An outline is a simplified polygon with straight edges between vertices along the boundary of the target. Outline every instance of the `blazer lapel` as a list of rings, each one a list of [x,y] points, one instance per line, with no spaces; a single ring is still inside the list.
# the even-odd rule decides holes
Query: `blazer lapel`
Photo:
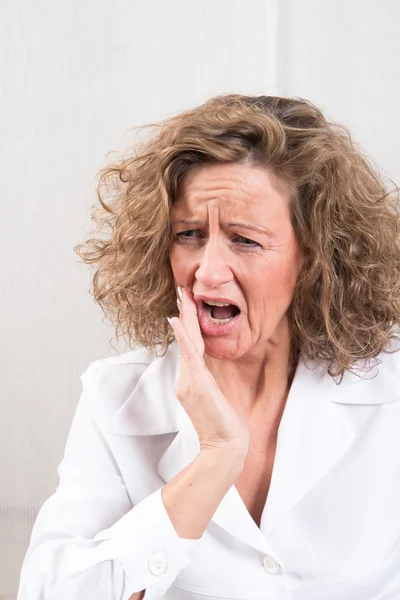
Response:
[[[309,360],[310,369],[300,358],[279,427],[274,465],[268,497],[262,516],[260,530],[256,525],[247,510],[235,486],[231,487],[220,503],[211,521],[240,540],[262,551],[266,551],[264,534],[278,527],[280,521],[328,472],[337,461],[344,457],[370,414],[371,405],[397,401],[400,397],[397,383],[400,375],[399,355],[386,354],[379,368],[380,377],[372,380],[373,374],[366,375],[367,379],[360,379],[361,370],[354,375],[347,373],[339,385],[328,375],[325,368]],[[143,373],[135,388],[119,410],[107,424],[107,430],[111,433],[122,435],[151,435],[176,434],[160,458],[157,467],[158,474],[167,482],[194,460],[199,450],[199,443],[196,431],[174,392],[179,370],[179,346],[174,341],[165,356],[156,358],[149,364],[143,366]]]
[[[265,538],[249,514],[235,486],[233,484],[224,496],[211,521],[221,527],[231,535],[254,547],[258,548],[261,552],[266,552]],[[170,480],[195,459],[200,449],[197,433],[185,411],[182,412],[179,431],[159,461],[157,467],[158,472],[165,482]]]
[[[106,424],[106,429],[110,434],[139,436],[160,435],[176,433],[159,460],[157,466],[157,472],[166,483],[194,460],[200,449],[197,433],[190,419],[175,395],[175,385],[179,372],[179,347],[174,341],[164,357],[143,360],[134,366],[142,372],[135,387],[119,409]],[[212,521],[233,536],[265,553],[267,551],[265,538],[249,514],[235,486],[231,486],[214,514]]]
[[[144,436],[165,434],[179,431],[182,412],[186,414],[175,395],[175,386],[179,371],[179,349],[175,341],[170,347],[166,355],[154,358],[151,354],[144,354],[144,359],[134,363],[134,368],[139,371],[137,383],[118,411],[109,420],[106,425],[106,430],[111,434]]]
[[[343,460],[357,438],[381,404],[394,402],[400,399],[400,388],[398,383],[400,376],[400,354],[384,354],[378,371],[374,369],[368,373],[363,372],[363,362],[357,363],[353,373],[347,372],[339,385],[329,376],[325,368],[310,360],[311,369],[307,368],[303,360],[299,362],[279,427],[274,465],[268,497],[261,520],[261,529],[267,533],[278,527],[280,521],[329,471],[337,461]]]

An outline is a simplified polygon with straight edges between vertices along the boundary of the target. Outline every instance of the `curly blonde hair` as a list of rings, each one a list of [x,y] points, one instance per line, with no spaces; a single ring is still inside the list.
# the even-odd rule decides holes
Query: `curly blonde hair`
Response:
[[[174,338],[165,317],[177,314],[174,280],[169,258],[172,235],[170,212],[183,177],[195,166],[217,163],[240,163],[265,167],[289,185],[292,224],[308,261],[297,282],[290,310],[294,354],[329,364],[328,371],[332,377],[341,376],[358,360],[376,358],[399,332],[400,316],[400,222],[398,188],[388,191],[380,174],[355,143],[346,127],[327,121],[319,109],[306,99],[228,94],[211,98],[200,106],[141,129],[152,128],[151,136],[136,144],[131,154],[101,169],[96,191],[99,203],[92,212],[95,229],[87,240],[73,249],[85,263],[96,265],[91,293],[115,328],[117,339],[121,334],[130,346],[139,345],[163,355]]]

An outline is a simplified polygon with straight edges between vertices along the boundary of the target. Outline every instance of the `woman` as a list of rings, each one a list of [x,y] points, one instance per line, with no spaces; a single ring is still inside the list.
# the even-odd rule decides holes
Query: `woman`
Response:
[[[60,485],[39,511],[21,573],[19,600],[163,599],[386,600],[400,598],[400,358],[398,340],[400,317],[400,229],[398,195],[390,193],[344,127],[329,123],[315,106],[302,99],[224,95],[163,122],[153,136],[136,148],[135,155],[103,169],[98,188],[101,209],[95,216],[99,233],[75,249],[85,262],[98,265],[94,275],[94,297],[135,350],[92,363],[82,377],[83,389],[59,469]]]

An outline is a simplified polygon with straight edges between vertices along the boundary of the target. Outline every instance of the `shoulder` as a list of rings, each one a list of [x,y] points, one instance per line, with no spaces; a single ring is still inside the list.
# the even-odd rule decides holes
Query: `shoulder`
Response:
[[[164,356],[158,356],[144,348],[138,347],[119,355],[98,359],[91,363],[81,375],[82,389],[83,394],[87,399],[91,407],[91,411],[96,420],[106,422],[119,412],[122,407],[128,403],[131,404],[135,391],[139,388],[146,392],[140,396],[151,394],[159,384],[174,389],[178,357],[179,353],[176,342],[172,342]]]
[[[111,385],[117,385],[125,380],[131,380],[141,375],[147,367],[157,357],[142,347],[138,347],[130,351],[114,356],[106,357],[93,361],[80,376],[83,388],[88,392],[92,391],[101,383],[107,383]]]

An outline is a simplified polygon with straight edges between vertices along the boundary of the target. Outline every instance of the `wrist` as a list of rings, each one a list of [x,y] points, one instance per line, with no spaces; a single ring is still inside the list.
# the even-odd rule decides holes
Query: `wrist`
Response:
[[[199,461],[203,462],[211,469],[226,474],[230,474],[235,478],[239,475],[243,468],[247,452],[244,448],[224,446],[218,447],[205,446],[201,445],[198,457]]]

